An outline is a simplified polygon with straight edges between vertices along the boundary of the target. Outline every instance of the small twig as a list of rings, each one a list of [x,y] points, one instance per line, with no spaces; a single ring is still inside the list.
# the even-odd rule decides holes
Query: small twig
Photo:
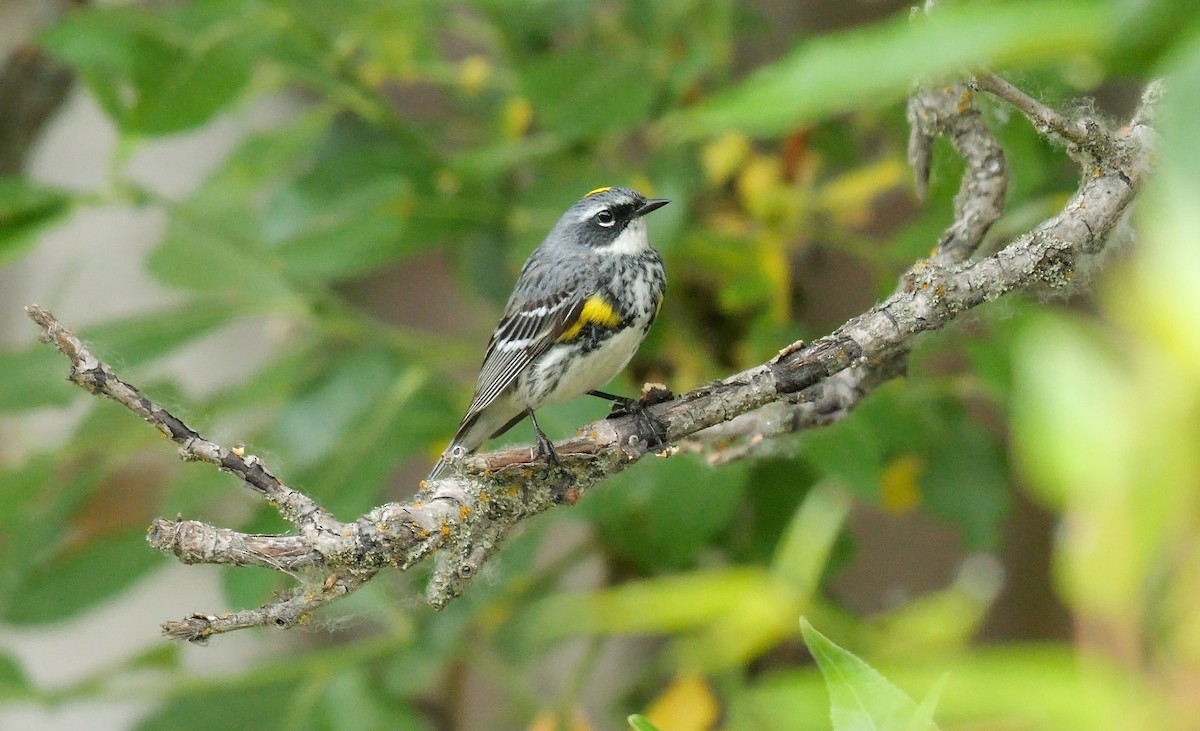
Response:
[[[25,308],[30,317],[44,329],[48,341],[67,357],[72,365],[68,379],[92,393],[113,399],[135,413],[180,446],[180,456],[186,461],[207,462],[241,478],[246,485],[272,502],[284,518],[302,528],[310,528],[339,530],[342,526],[327,512],[306,495],[286,486],[267,470],[258,457],[222,447],[204,438],[176,417],[144,396],[139,390],[120,379],[107,364],[99,360],[71,331],[56,320],[49,312],[35,304]]]
[[[1069,151],[1074,158],[1077,149],[1101,156],[1108,154],[1111,149],[1107,144],[1109,134],[1097,120],[1074,120],[1033,98],[1017,87],[993,72],[984,71],[976,74],[970,84],[975,88],[988,93],[1010,104],[1028,118],[1040,134],[1056,136],[1069,143]]]
[[[759,457],[791,447],[776,437],[834,423],[846,417],[868,394],[884,383],[903,374],[907,364],[907,350],[886,359],[846,369],[788,398],[770,403],[760,408],[696,433],[679,445],[683,449],[704,454],[709,465],[716,466],[751,457]]]
[[[963,83],[918,89],[910,99],[906,112],[911,126],[908,154],[915,175],[918,198],[925,199],[935,137],[946,136],[967,165],[955,201],[954,218],[940,238],[929,263],[944,268],[965,262],[976,252],[990,227],[1002,215],[1009,176],[1004,154],[974,103],[971,91]],[[907,349],[883,359],[845,370],[802,392],[798,397],[776,402],[695,435],[688,446],[699,449],[708,444],[708,461],[714,465],[755,455],[778,448],[770,437],[832,423],[842,418],[879,385],[904,373],[907,363]],[[736,437],[741,441],[711,448],[713,440],[730,440]],[[780,353],[780,357],[790,354],[794,346]]]
[[[920,89],[910,99],[907,110],[910,125],[909,160],[915,170],[918,199],[925,199],[933,141],[936,136],[946,136],[967,165],[955,201],[954,219],[940,239],[931,261],[937,266],[947,266],[966,261],[978,248],[990,227],[1003,214],[1008,175],[1004,153],[987,127],[973,100],[971,91],[965,84],[952,84],[936,88]]]
[[[330,573],[323,581],[312,585],[299,587],[293,590],[288,597],[253,610],[247,610],[217,615],[195,613],[183,619],[165,622],[162,626],[163,635],[168,638],[202,644],[215,635],[246,628],[268,626],[285,629],[307,622],[315,610],[352,592],[375,576],[378,570]]]

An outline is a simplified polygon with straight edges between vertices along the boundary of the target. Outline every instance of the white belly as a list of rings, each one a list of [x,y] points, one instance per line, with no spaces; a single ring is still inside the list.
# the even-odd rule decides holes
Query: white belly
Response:
[[[572,356],[576,361],[569,372],[565,373],[555,386],[538,398],[537,403],[525,404],[535,409],[542,405],[564,401],[601,387],[618,374],[631,360],[644,336],[643,328],[636,323],[611,337],[590,353]],[[532,367],[531,382],[536,383],[543,380],[543,374],[556,372],[561,366],[560,360],[568,354],[567,350],[554,349]]]

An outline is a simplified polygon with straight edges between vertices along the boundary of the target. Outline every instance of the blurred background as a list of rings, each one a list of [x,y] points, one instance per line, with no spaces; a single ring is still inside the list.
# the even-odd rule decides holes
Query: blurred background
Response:
[[[0,646],[0,728],[45,729],[612,729],[639,711],[667,730],[830,728],[828,698],[798,630],[801,616],[919,699],[945,675],[936,717],[942,729],[1200,729],[1200,205],[1200,19],[1186,0],[950,2],[918,24],[899,1],[670,0],[222,0],[103,3],[80,0],[0,0]],[[422,601],[427,569],[385,574],[295,631],[243,631],[197,648],[161,639],[161,620],[259,606],[292,580],[262,569],[176,565],[143,542],[151,518],[178,515],[252,532],[286,532],[287,525],[228,476],[177,460],[174,448],[133,416],[64,382],[65,360],[42,344],[20,308],[35,301],[75,328],[124,376],[212,439],[245,447],[344,520],[414,492],[469,400],[482,351],[522,261],[569,204],[595,186],[622,184],[674,201],[648,224],[668,267],[668,303],[631,367],[609,389],[632,394],[648,379],[682,392],[766,360],[791,341],[819,337],[887,295],[947,226],[963,165],[938,141],[928,201],[916,203],[905,158],[904,100],[916,80],[952,80],[985,64],[1066,112],[1126,120],[1146,80],[1168,76],[1159,172],[1098,270],[1076,272],[1077,289],[1005,298],[919,339],[906,376],[879,389],[842,423],[769,443],[746,458],[713,466],[703,453],[645,460],[576,504],[531,520],[459,601],[437,614]],[[983,245],[986,254],[1058,210],[1077,185],[1078,169],[1010,108],[978,99],[1012,169],[1006,213]],[[605,414],[605,404],[584,398],[539,415],[556,439]],[[529,442],[525,425],[502,442]]]

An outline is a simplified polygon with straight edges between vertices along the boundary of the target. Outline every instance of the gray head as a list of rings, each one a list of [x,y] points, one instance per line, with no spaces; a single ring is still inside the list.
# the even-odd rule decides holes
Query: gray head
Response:
[[[666,199],[648,199],[635,190],[621,187],[605,187],[591,191],[567,210],[547,237],[544,245],[562,245],[583,246],[609,253],[635,254],[649,247],[643,216],[667,204]]]

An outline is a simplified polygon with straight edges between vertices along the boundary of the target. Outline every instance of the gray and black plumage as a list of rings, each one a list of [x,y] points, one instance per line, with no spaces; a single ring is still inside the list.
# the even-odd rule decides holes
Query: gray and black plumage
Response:
[[[452,441],[428,477],[437,478],[448,465],[448,459],[474,452],[484,441],[501,434],[543,406],[597,390],[621,371],[633,357],[658,313],[665,293],[665,277],[661,257],[649,243],[644,216],[669,202],[661,199],[648,199],[633,189],[616,187],[593,190],[568,209],[524,265],[485,354],[473,398]],[[539,449],[553,460],[553,450],[534,419]],[[595,393],[611,400],[624,401],[616,397]]]

